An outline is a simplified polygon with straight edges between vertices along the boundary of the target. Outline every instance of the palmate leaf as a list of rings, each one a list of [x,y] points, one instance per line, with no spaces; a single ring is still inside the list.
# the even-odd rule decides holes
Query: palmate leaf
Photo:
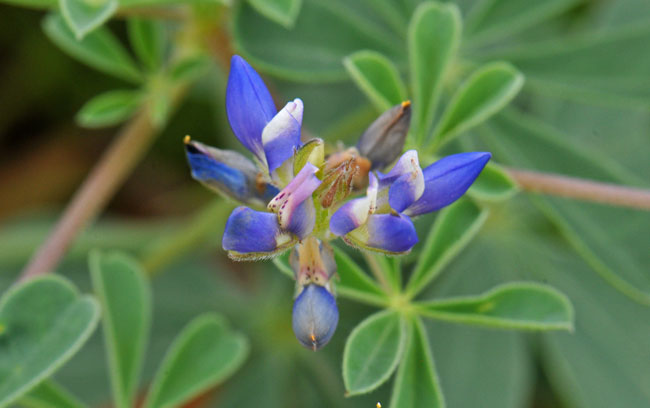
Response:
[[[405,319],[398,312],[388,310],[370,316],[358,325],[352,332],[348,338],[343,356],[343,378],[348,395],[355,395],[370,392],[384,383],[391,376],[400,360],[407,339],[407,328]]]
[[[94,97],[85,104],[77,114],[76,120],[81,126],[88,127],[100,127],[116,125],[126,120],[136,112],[144,99],[143,93],[138,90],[113,90],[101,94]]]
[[[126,256],[118,253],[103,254],[98,252],[91,252],[89,263],[94,289],[104,310],[103,328],[115,407],[127,407],[131,406],[136,389],[147,341],[151,317],[151,297],[149,285],[140,266],[133,260]]]
[[[19,400],[20,405],[29,408],[82,408],[85,406],[66,390],[59,385],[50,380],[46,380],[37,386]]]
[[[299,13],[302,4],[302,0],[248,0],[251,6],[264,16],[288,29],[293,27],[295,20]]]
[[[129,18],[127,21],[128,34],[130,43],[135,53],[140,61],[149,71],[154,72],[162,65],[166,42],[164,25],[159,21],[149,19]]]
[[[519,191],[519,187],[509,174],[500,166],[489,161],[479,176],[472,185],[468,191],[468,195],[473,198],[482,201],[503,201],[513,197]]]
[[[468,296],[417,303],[416,307],[421,314],[428,317],[466,324],[511,329],[540,330],[573,330],[574,311],[571,304],[567,297],[550,286],[527,282],[517,282],[499,285],[478,296]]]
[[[60,277],[50,276],[34,279],[15,287],[4,293],[0,301],[0,406],[5,406],[16,400],[58,369],[76,353],[87,340],[99,320],[99,306],[93,297],[80,295],[70,282]]]
[[[59,0],[59,8],[66,22],[75,34],[77,40],[81,40],[84,36],[104,23],[117,11],[118,5],[118,0]]]

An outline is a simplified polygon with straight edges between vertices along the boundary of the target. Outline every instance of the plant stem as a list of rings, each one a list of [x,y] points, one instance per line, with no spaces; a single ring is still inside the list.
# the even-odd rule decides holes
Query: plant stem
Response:
[[[541,193],[550,195],[594,202],[643,210],[650,210],[650,190],[617,185],[554,174],[507,168],[509,174],[524,191]]]
[[[128,122],[77,191],[51,233],[41,247],[34,254],[20,276],[20,281],[50,272],[54,269],[74,239],[85,226],[100,213],[148,149],[159,132],[151,122],[149,109],[146,105],[132,120]],[[172,101],[177,102],[184,90],[180,88],[176,88],[172,94]]]

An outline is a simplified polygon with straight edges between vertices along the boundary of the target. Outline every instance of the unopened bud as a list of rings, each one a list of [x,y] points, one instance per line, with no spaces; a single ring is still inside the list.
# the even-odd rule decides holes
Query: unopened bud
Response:
[[[371,170],[382,169],[394,161],[402,152],[407,134],[409,129],[411,114],[411,106],[410,101],[406,101],[393,107],[381,115],[368,127],[359,140],[357,148],[361,156],[368,158],[372,162]]]

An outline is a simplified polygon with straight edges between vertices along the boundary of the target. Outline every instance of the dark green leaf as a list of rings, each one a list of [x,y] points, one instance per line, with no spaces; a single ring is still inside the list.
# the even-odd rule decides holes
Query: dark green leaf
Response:
[[[473,198],[483,201],[502,201],[510,198],[517,193],[518,187],[516,183],[501,166],[492,163],[488,163],[479,176],[469,189],[468,194]]]
[[[428,134],[434,117],[442,88],[444,77],[455,55],[461,36],[461,20],[459,11],[456,5],[448,3],[444,4],[431,2],[426,2],[419,6],[412,17],[409,27],[408,40],[408,50],[410,63],[411,83],[413,94],[413,125],[417,142],[422,142]]]
[[[114,90],[96,96],[85,104],[78,113],[76,119],[81,126],[88,127],[103,127],[116,125],[126,120],[135,113],[143,100],[143,96],[140,91],[130,90]]]
[[[351,333],[346,342],[343,358],[343,377],[346,389],[349,395],[360,394],[370,392],[387,381],[396,368],[401,358],[407,335],[406,324],[403,317],[396,311],[385,311],[370,316],[358,325]]]
[[[163,61],[163,57],[165,44],[165,32],[164,25],[159,21],[149,19],[131,18],[127,20],[128,32],[130,43],[135,53],[144,66],[150,71],[154,72],[159,69]]]
[[[158,370],[151,387],[145,404],[145,408],[168,408],[180,406],[194,397],[223,381],[241,366],[248,353],[249,348],[247,339],[240,334],[231,331],[224,320],[220,316],[212,314],[205,314],[194,319],[177,337],[172,344]]]
[[[115,13],[118,7],[118,0],[59,0],[59,8],[66,22],[75,34],[77,40],[81,40],[84,36],[104,23]]]
[[[415,408],[428,407],[435,408],[446,407],[442,391],[439,384],[426,332],[420,319],[414,317],[409,326],[409,338],[393,387],[390,408]]]
[[[487,218],[488,212],[467,199],[462,199],[441,211],[421,250],[420,256],[405,290],[413,297],[438,275],[442,270],[469,242],[477,233]]]
[[[151,317],[151,297],[149,285],[140,266],[133,260],[126,256],[116,253],[104,254],[93,251],[90,256],[90,270],[94,289],[104,311],[103,328],[114,398],[115,407],[131,407],[138,380],[146,347]]]
[[[19,405],[31,408],[82,408],[85,406],[66,390],[57,384],[49,380],[46,380],[40,384],[19,400]]]
[[[382,112],[407,99],[405,86],[400,78],[398,70],[393,63],[381,54],[373,51],[359,51],[345,58],[343,62],[345,67],[355,83],[366,95],[377,109],[378,111]]]
[[[7,405],[38,385],[43,380],[53,373],[74,355],[86,341],[94,329],[99,319],[99,306],[92,297],[79,295],[77,291],[68,281],[56,276],[49,276],[41,278],[36,278],[13,288],[6,292],[0,300],[0,406]]]
[[[261,16],[245,2],[238,2],[234,9],[233,22],[233,38],[236,48],[249,62],[267,72],[295,81],[305,82],[343,80],[348,77],[341,62],[343,58],[360,49],[369,49],[379,51],[390,57],[400,53],[400,42],[386,32],[385,28],[367,20],[366,16],[355,11],[349,3],[338,0],[333,1],[307,0],[302,6],[299,17],[290,31]],[[319,27],[328,27],[321,31]]]
[[[433,144],[438,147],[448,142],[461,133],[483,122],[507,105],[516,95],[522,87],[524,80],[523,75],[509,64],[502,62],[495,62],[483,66],[473,73],[461,87],[457,90],[449,104],[446,108],[433,134]]]
[[[337,293],[342,296],[376,305],[384,305],[387,300],[385,294],[375,281],[368,276],[359,265],[357,265],[347,254],[333,245],[339,281],[335,281]]]
[[[127,52],[107,28],[99,28],[85,36],[82,40],[78,41],[61,16],[52,14],[44,18],[43,28],[48,37],[58,46],[68,54],[82,62],[98,70],[123,79],[127,81],[138,83],[142,78],[141,74]]]
[[[260,13],[271,20],[289,29],[293,27],[296,18],[301,8],[302,0],[248,0],[252,7],[256,9]]]
[[[500,285],[479,296],[468,296],[438,300],[417,304],[417,308],[424,316],[462,323],[493,327],[513,329],[544,330],[573,330],[573,308],[567,297],[552,287],[530,282],[520,282]]]
[[[210,57],[203,54],[191,56],[182,59],[173,66],[170,73],[170,78],[175,81],[190,81],[195,80],[206,73],[212,65],[212,61]]]

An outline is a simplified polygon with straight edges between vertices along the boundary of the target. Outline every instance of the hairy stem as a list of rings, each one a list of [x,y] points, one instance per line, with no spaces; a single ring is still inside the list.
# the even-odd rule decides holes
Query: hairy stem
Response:
[[[50,272],[54,269],[74,239],[88,223],[100,213],[142,157],[147,151],[159,132],[151,121],[149,109],[145,106],[132,120],[127,123],[79,188],[51,233],[43,244],[34,254],[20,276],[19,280],[23,280]],[[172,101],[177,102],[184,92],[184,88],[178,87],[172,94]]]
[[[524,191],[539,193],[618,206],[627,207],[643,210],[650,210],[650,190],[623,186],[560,175],[508,168],[508,173]]]

